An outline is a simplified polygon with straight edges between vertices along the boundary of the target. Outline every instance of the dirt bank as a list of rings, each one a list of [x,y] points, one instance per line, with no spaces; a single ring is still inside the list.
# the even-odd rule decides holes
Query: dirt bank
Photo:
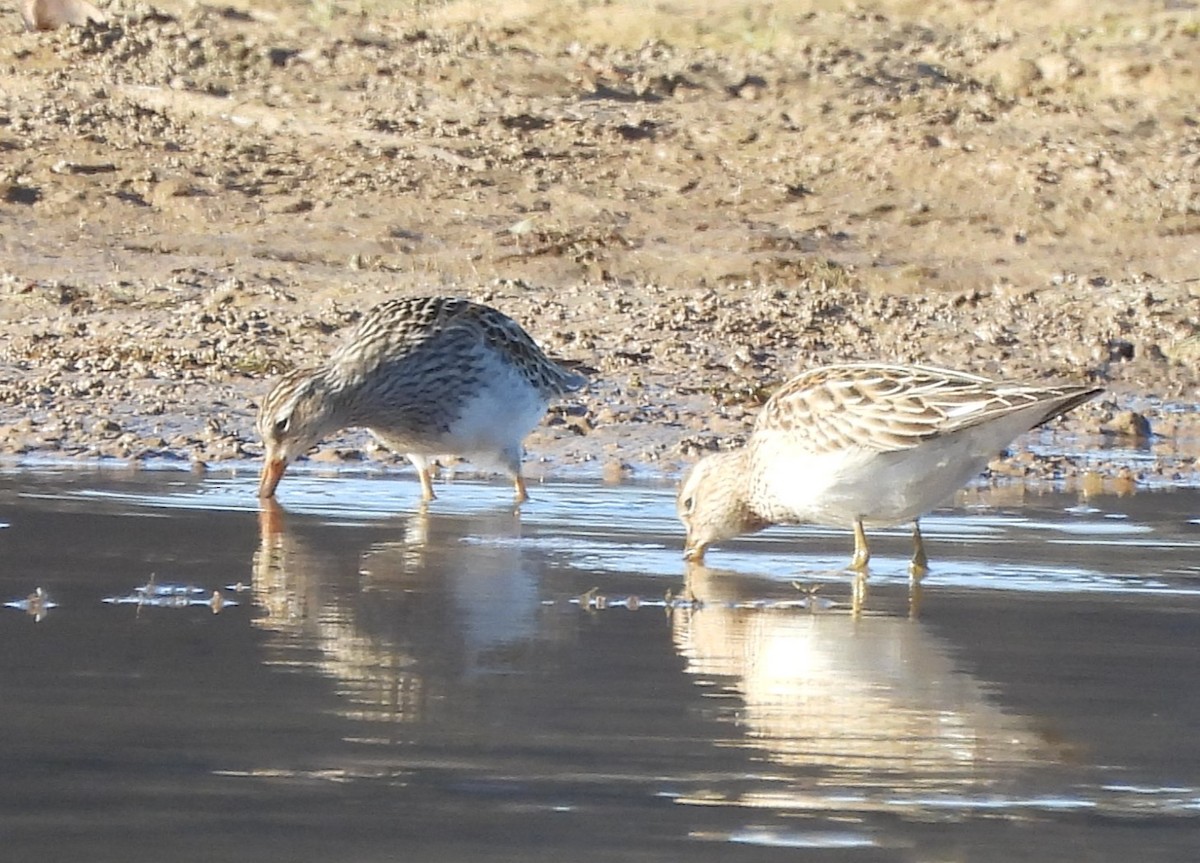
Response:
[[[683,2],[670,15],[631,3],[382,4],[104,4],[108,25],[27,34],[14,11],[0,20],[0,453],[216,461],[257,455],[252,414],[272,375],[323,356],[361,311],[388,295],[445,292],[490,301],[521,321],[554,352],[594,366],[596,383],[584,397],[560,407],[529,441],[533,473],[586,463],[610,477],[675,472],[699,451],[737,439],[772,386],[802,367],[849,359],[915,360],[999,375],[1102,382],[1111,397],[1077,411],[1061,430],[1088,435],[1086,465],[1026,454],[1018,473],[1095,472],[1195,483],[1200,427],[1200,15],[1194,2],[773,3]],[[322,459],[355,460],[371,448],[352,435],[328,448]]]

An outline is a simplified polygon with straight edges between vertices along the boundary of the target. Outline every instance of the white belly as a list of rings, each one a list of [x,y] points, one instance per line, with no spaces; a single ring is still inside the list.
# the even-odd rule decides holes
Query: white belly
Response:
[[[887,525],[913,520],[950,499],[958,488],[983,470],[989,460],[1004,444],[992,448],[978,446],[981,442],[961,433],[905,450],[882,452],[855,448],[819,455],[797,447],[785,433],[756,433],[752,472],[752,497],[756,511],[773,522],[811,522],[841,527],[861,518],[866,525]]]
[[[520,462],[523,439],[539,424],[549,403],[527,380],[508,364],[496,363],[489,371],[485,385],[461,396],[462,402],[456,409],[457,416],[446,429],[424,434],[378,427],[370,428],[376,438],[395,451],[428,458],[446,455],[460,456],[481,467],[515,468]]]
[[[545,414],[548,403],[529,383],[514,372],[508,372],[512,380],[497,380],[479,392],[465,404],[458,420],[451,424],[449,439],[454,447],[449,451],[470,457],[477,461],[502,454],[515,454],[519,458],[524,438],[536,427]]]

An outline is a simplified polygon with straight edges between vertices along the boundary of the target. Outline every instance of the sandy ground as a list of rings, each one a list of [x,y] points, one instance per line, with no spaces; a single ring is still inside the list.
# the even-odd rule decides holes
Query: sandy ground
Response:
[[[553,353],[591,365],[596,382],[583,397],[560,405],[528,442],[532,475],[587,465],[605,477],[673,475],[702,451],[738,441],[771,388],[803,367],[851,359],[922,361],[994,375],[1103,384],[1109,394],[1075,413],[999,473],[1195,484],[1200,434],[1200,10],[1188,0],[956,2],[633,2],[255,3],[164,3],[101,3],[108,25],[24,33],[16,10],[0,13],[0,449],[10,457],[165,459],[209,463],[259,454],[252,416],[272,376],[323,357],[362,311],[387,296],[450,292],[490,302],[519,320]],[[332,463],[386,457],[352,433],[317,456]],[[1084,461],[1050,455],[1063,433],[1089,454]]]

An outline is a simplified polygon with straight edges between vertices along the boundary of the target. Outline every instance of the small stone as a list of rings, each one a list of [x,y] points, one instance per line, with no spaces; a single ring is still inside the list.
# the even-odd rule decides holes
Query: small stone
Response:
[[[1149,420],[1143,415],[1131,410],[1118,413],[1108,422],[1103,425],[1101,429],[1103,433],[1116,436],[1129,437],[1144,440],[1152,437],[1152,430]]]
[[[154,184],[148,196],[151,203],[156,206],[161,207],[168,203],[171,199],[191,196],[197,192],[193,184],[181,178],[169,178]]]
[[[268,213],[279,214],[297,214],[313,210],[313,203],[305,197],[294,195],[286,195],[272,198],[264,202],[264,208]]]
[[[584,436],[590,433],[593,429],[593,425],[587,416],[570,416],[565,419],[566,427],[572,431],[577,435]]]
[[[341,463],[364,460],[364,455],[361,450],[350,448],[336,447],[332,448],[324,448],[308,456],[310,461],[321,463]]]
[[[602,468],[602,478],[605,483],[612,484],[619,484],[633,472],[632,466],[625,462],[618,459],[606,461]]]
[[[1082,475],[1080,483],[1081,490],[1085,496],[1094,496],[1103,493],[1104,489],[1104,478],[1102,474],[1097,471],[1089,470]]]

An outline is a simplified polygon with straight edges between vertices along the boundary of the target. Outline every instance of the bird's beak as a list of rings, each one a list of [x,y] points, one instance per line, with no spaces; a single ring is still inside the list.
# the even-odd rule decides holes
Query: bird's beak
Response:
[[[690,562],[697,563],[702,563],[706,549],[706,544],[695,542],[689,537],[685,542],[685,547],[683,553],[683,559]]]
[[[287,460],[268,457],[264,463],[260,476],[258,495],[260,499],[268,499],[273,497],[277,486],[287,467]]]
[[[284,532],[284,508],[273,498],[265,498],[261,500],[259,515],[260,539],[264,547],[269,545],[274,539]]]

